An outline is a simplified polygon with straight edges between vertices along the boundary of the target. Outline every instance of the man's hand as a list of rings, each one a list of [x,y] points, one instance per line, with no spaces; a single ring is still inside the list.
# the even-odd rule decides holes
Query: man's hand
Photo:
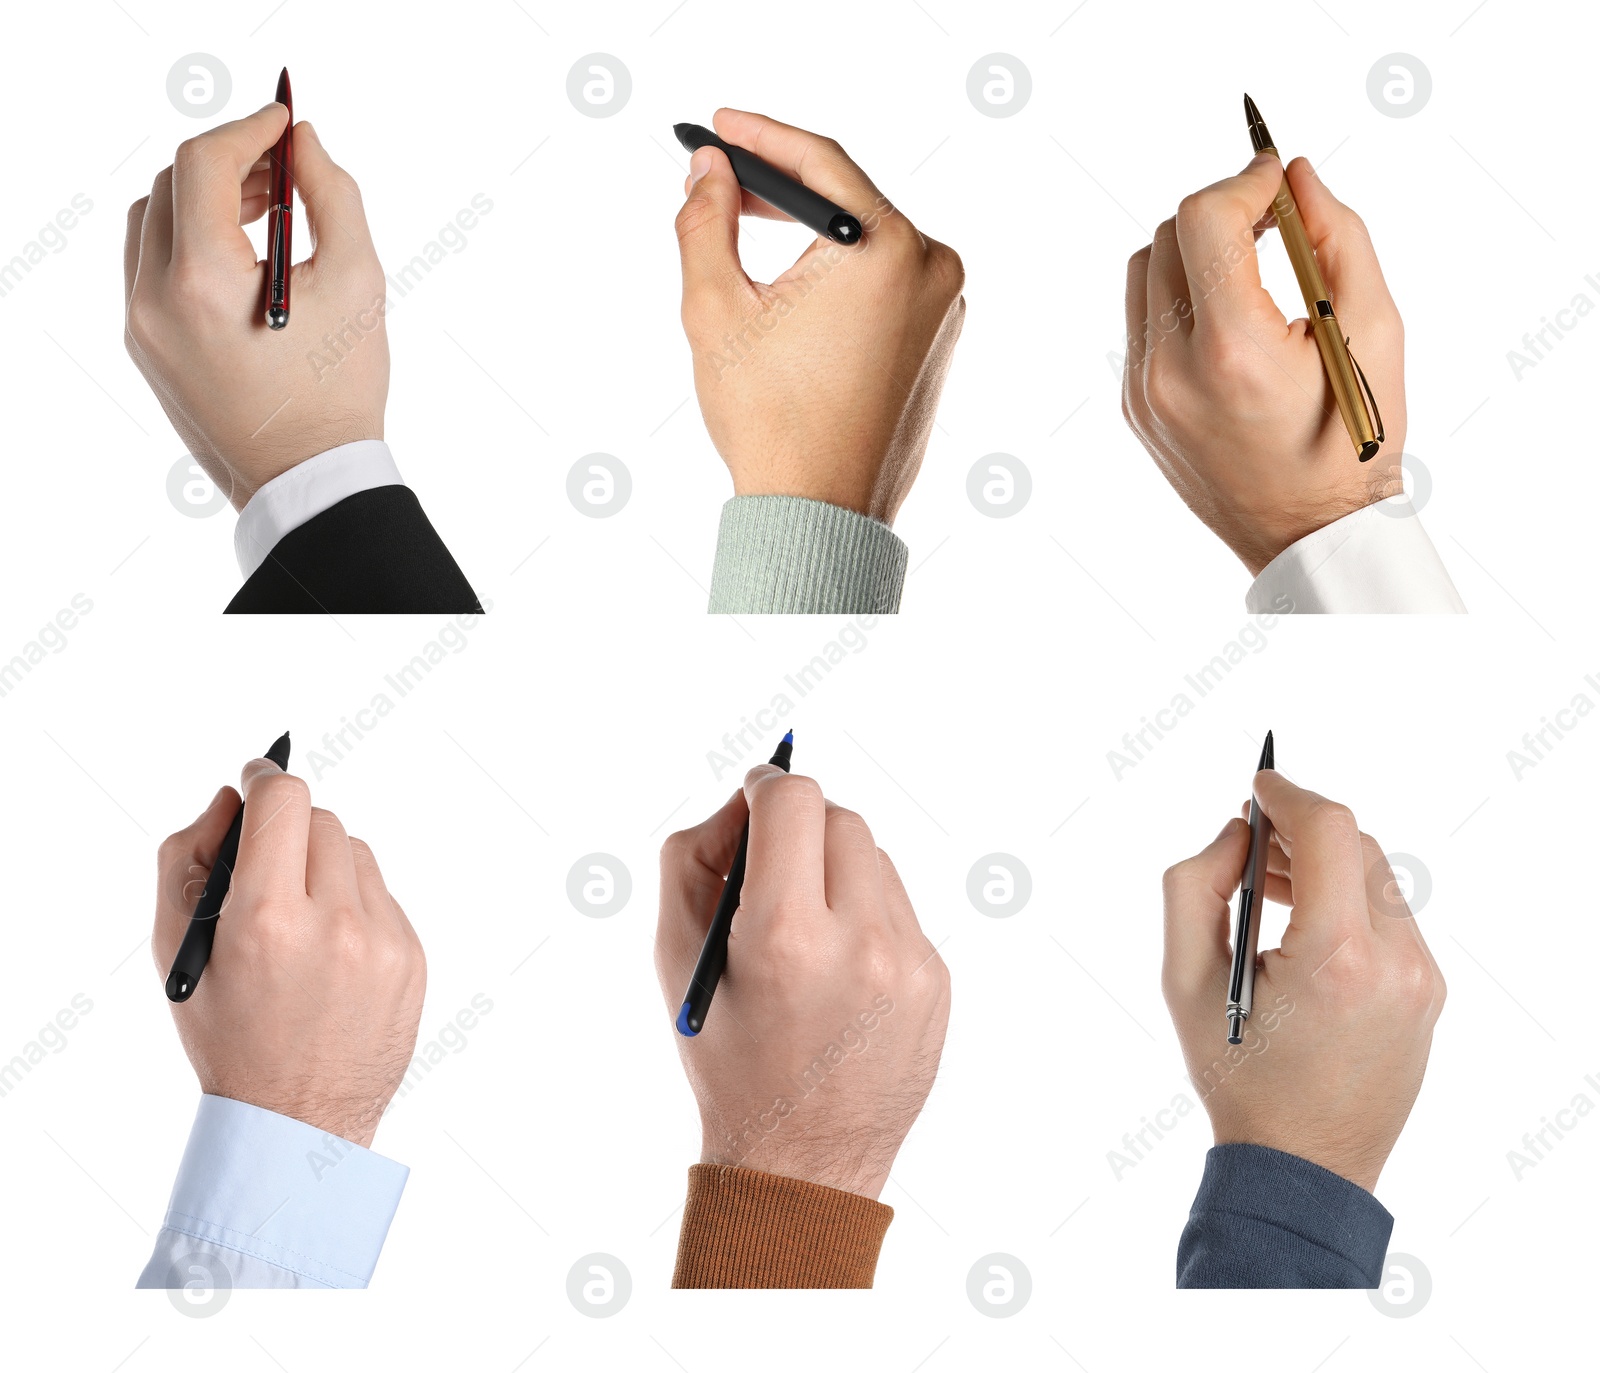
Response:
[[[1230,898],[1239,884],[1248,851],[1248,825],[1234,818],[1202,853],[1169,868],[1164,879],[1165,929],[1164,991],[1190,1074],[1211,1116],[1216,1143],[1257,1143],[1303,1157],[1371,1191],[1416,1099],[1426,1067],[1433,1029],[1446,997],[1445,981],[1405,904],[1380,845],[1358,829],[1350,809],[1294,785],[1276,771],[1257,772],[1254,794],[1275,828],[1269,858],[1266,898],[1293,907],[1281,948],[1260,954],[1243,1045],[1226,1044],[1225,1004],[1230,968]]]
[[[1287,321],[1261,283],[1254,240],[1270,218],[1283,170],[1277,158],[1262,154],[1235,176],[1189,196],[1128,264],[1126,303],[1128,337],[1123,400],[1124,416],[1183,500],[1257,575],[1284,548],[1317,529],[1402,489],[1400,463],[1406,432],[1402,323],[1362,220],[1328,191],[1304,158],[1289,163],[1287,176],[1339,318],[1379,403],[1388,436],[1377,457],[1360,464],[1337,408],[1307,319]]]
[[[203,979],[189,1001],[171,1006],[181,1039],[204,1092],[246,1102],[293,1118],[366,1147],[408,1066],[414,1048],[426,983],[426,962],[418,936],[386,888],[370,848],[347,835],[335,814],[311,807],[306,782],[259,758],[245,766],[242,780],[246,809],[236,864]],[[160,848],[157,911],[152,945],[159,976],[164,980],[239,802],[239,794],[225,786],[195,823],[165,840]]]
[[[390,363],[384,325],[385,284],[355,181],[332,162],[309,123],[294,129],[295,178],[314,248],[311,258],[292,267],[290,322],[277,332],[265,325],[265,272],[242,226],[265,214],[271,196],[267,153],[282,134],[289,113],[277,103],[180,144],[174,164],[157,175],[150,195],[129,207],[125,250],[126,346],[186,446],[238,510],[271,479],[322,451],[360,439],[382,439]]]
[[[859,815],[826,802],[816,782],[764,764],[748,773],[743,790],[700,826],[672,835],[663,846],[661,899],[655,962],[670,1018],[677,1015],[748,814],[750,823],[747,871],[729,945],[727,964],[702,1033],[677,1044],[702,1114],[703,1162],[734,1165],[818,1183],[876,1199],[934,1081],[951,1004],[948,969],[921,931],[898,873]]]
[[[742,191],[724,152],[702,148],[691,159],[686,202],[676,218],[684,280],[682,319],[693,352],[696,389],[709,434],[732,474],[736,495],[792,495],[819,500],[891,523],[918,473],[964,312],[962,263],[954,251],[920,233],[892,206],[835,142],[752,113],[722,109],[712,121],[721,138],[758,155],[861,219],[866,231],[861,244],[847,247],[819,238],[771,285],[750,281],[737,254],[740,214],[788,218]]]

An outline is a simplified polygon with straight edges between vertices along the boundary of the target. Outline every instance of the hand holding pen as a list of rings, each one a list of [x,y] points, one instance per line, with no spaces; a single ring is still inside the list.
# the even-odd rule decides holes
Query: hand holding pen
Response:
[[[387,289],[354,179],[332,161],[310,123],[291,126],[287,107],[277,102],[185,141],[144,198],[129,208],[124,258],[126,346],[185,446],[238,510],[265,483],[307,459],[345,442],[382,437],[389,371],[383,307]],[[268,248],[278,267],[265,267],[244,226],[266,216],[288,180],[273,150],[292,148],[293,176],[314,248],[308,259],[289,266],[279,307],[286,323],[292,282],[293,322],[281,330],[269,326],[273,273],[290,261],[290,217],[277,212],[269,223]]]
[[[163,979],[174,966],[200,894],[210,887],[227,839],[242,814],[227,901],[212,924],[215,936],[198,990],[170,1009],[203,1091],[276,1111],[363,1146],[371,1145],[378,1121],[411,1061],[426,981],[425,959],[416,933],[387,889],[370,848],[347,835],[336,815],[312,808],[307,784],[262,757],[243,767],[242,798],[230,787],[222,788],[195,822],[162,843],[152,952]]]
[[[748,823],[747,865],[724,970],[702,1030],[692,1037],[673,1034],[702,1115],[702,1161],[776,1173],[876,1198],[933,1082],[949,1012],[949,973],[921,929],[898,873],[861,816],[827,802],[815,781],[766,764],[749,772],[743,790],[700,826],[671,836],[663,846],[656,968],[669,1019],[676,1019]]]
[[[1250,857],[1251,826],[1232,818],[1206,850],[1170,868],[1164,878],[1165,944],[1162,984],[1193,1085],[1211,1118],[1216,1143],[1260,1144],[1308,1159],[1371,1191],[1417,1097],[1446,990],[1442,975],[1398,890],[1380,844],[1360,831],[1350,810],[1263,768],[1254,775],[1253,804],[1272,826],[1262,887],[1266,900],[1292,908],[1279,947],[1259,954],[1251,1011],[1237,1047],[1224,1043],[1222,1010],[1230,989],[1229,905]]]
[[[1238,174],[1187,196],[1127,265],[1124,417],[1180,496],[1256,575],[1287,546],[1341,517],[1401,490],[1400,459],[1407,433],[1402,324],[1365,226],[1354,211],[1338,201],[1302,157],[1283,167],[1273,153],[1261,152]],[[1262,284],[1255,237],[1287,184],[1328,296],[1338,307],[1336,326],[1359,342],[1360,365],[1381,408],[1386,440],[1375,458],[1360,462],[1330,379],[1323,351],[1332,336],[1306,319],[1288,320]]]
[[[956,252],[919,232],[835,141],[752,113],[723,109],[714,116],[715,133],[684,124],[680,136],[695,147],[676,225],[683,267],[683,323],[693,354],[696,390],[710,436],[732,473],[735,495],[799,495],[891,523],[917,475],[930,435],[938,398],[964,317],[963,270]],[[803,220],[819,236],[805,246],[796,263],[769,284],[751,281],[739,260],[740,216]],[[722,148],[736,148],[742,173]]]

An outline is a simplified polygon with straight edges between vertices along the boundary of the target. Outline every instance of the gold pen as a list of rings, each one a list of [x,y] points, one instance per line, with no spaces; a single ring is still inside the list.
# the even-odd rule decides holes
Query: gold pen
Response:
[[[1285,174],[1273,204],[1274,215],[1307,307],[1308,317],[1342,418],[1362,463],[1376,455],[1385,436],[1375,397],[1352,353],[1339,324],[1311,244]],[[1246,117],[1254,152],[1280,156],[1251,96],[1244,95]]]

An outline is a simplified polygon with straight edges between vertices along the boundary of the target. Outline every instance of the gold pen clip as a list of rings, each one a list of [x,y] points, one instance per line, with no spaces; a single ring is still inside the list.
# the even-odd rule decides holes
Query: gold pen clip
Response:
[[[1376,437],[1377,445],[1385,441],[1384,427],[1374,394],[1366,377],[1350,347],[1350,340],[1346,336],[1345,341],[1348,356],[1363,389],[1363,401],[1369,412],[1370,421]],[[1376,445],[1371,453],[1363,453],[1359,460],[1366,461],[1376,454]]]

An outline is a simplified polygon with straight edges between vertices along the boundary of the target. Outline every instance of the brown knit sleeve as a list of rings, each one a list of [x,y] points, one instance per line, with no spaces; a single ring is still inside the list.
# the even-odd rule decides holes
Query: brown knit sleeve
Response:
[[[881,1245],[894,1209],[858,1194],[751,1169],[711,1164],[691,1165],[673,1282],[673,1288],[871,1288]]]

